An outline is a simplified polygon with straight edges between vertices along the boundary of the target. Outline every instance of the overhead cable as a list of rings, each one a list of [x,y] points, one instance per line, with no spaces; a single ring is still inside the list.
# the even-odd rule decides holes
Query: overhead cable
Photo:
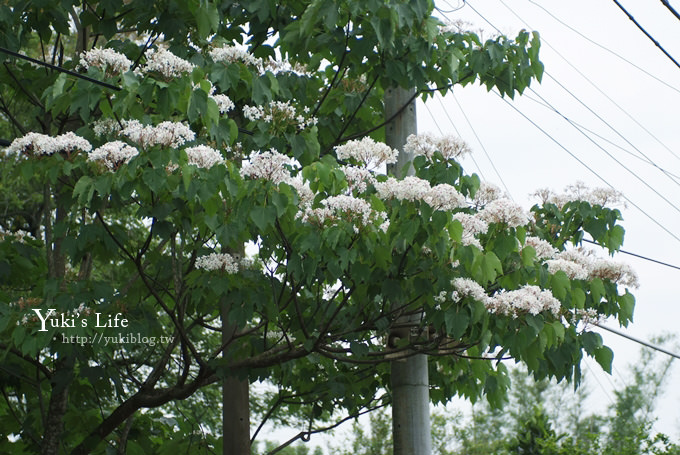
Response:
[[[600,323],[592,323],[596,326],[603,329],[628,339],[637,343],[645,346],[668,355],[675,358],[680,359],[680,355],[674,353],[658,346],[654,345],[650,343],[636,338],[615,329],[605,326]]]
[[[677,92],[680,93],[680,89],[671,85],[657,76],[611,49],[595,41],[561,19],[552,13],[539,3],[532,0],[527,0],[542,10],[556,21],[579,36],[596,46],[615,56],[616,57],[632,66],[648,76],[654,79],[660,83]],[[510,9],[502,0],[501,1],[506,8]]]
[[[570,150],[558,141],[551,135],[525,114],[522,112],[499,93],[494,90],[494,93],[498,96],[509,106],[528,121],[557,145],[588,170],[609,187],[615,189],[612,185],[599,174],[579,158]],[[680,243],[680,237],[664,226],[638,205],[623,194],[624,199],[664,231]]]
[[[680,64],[661,46],[659,42],[640,25],[632,15],[632,14],[627,11],[617,0],[613,0],[614,2],[643,33],[664,53],[674,64],[680,68]]]
[[[105,82],[94,79],[83,74],[78,73],[34,58],[0,47],[0,52],[22,59],[26,60],[35,64],[41,65],[56,71],[64,73],[110,89],[120,91],[121,88]]]

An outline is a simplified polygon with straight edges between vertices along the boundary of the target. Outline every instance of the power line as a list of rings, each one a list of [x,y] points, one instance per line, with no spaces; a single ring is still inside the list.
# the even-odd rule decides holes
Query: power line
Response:
[[[680,270],[680,266],[678,266],[654,259],[635,253],[623,250],[618,250],[618,252],[642,259],[651,262],[668,267],[673,269]],[[584,242],[590,243],[602,247],[602,245],[596,242],[591,240],[583,239]]]
[[[618,144],[577,122],[572,119],[569,119],[572,123],[590,134],[615,147],[634,158],[639,160],[646,164],[656,167],[664,173],[672,178],[676,183],[680,185],[680,176],[660,167],[647,159],[634,153]],[[551,107],[540,101],[525,93],[522,97],[528,99],[541,106],[552,111]]]
[[[677,19],[680,19],[680,15],[670,4],[667,0],[661,0],[661,3],[669,9]]]
[[[483,143],[476,132],[464,110],[462,108],[459,102],[452,92],[451,95],[461,111],[467,123],[481,147],[483,151],[490,163],[495,173],[508,194],[510,196],[510,192],[502,177],[496,167],[494,163],[486,149]]]
[[[616,52],[605,46],[593,40],[552,13],[542,5],[532,0],[527,0],[542,10],[556,21],[592,44],[606,51],[632,66],[660,83],[677,92],[680,93],[680,89],[676,88],[640,66]],[[506,8],[510,9],[502,0],[501,1]]]
[[[613,0],[614,2],[643,33],[664,53],[674,64],[680,68],[680,64],[661,46],[659,42],[640,25],[635,19],[617,0]]]
[[[660,193],[646,181],[625,165],[615,157],[612,154],[573,124],[569,118],[565,116],[548,102],[539,94],[531,88],[529,89],[553,109],[555,113],[560,116],[571,125],[591,142],[603,151],[608,156],[628,172],[636,179],[671,206],[675,210],[680,214],[680,208]]]
[[[645,341],[636,338],[615,329],[610,328],[599,323],[593,323],[593,325],[625,338],[652,349],[666,354],[670,356],[675,358],[680,359],[680,355],[674,353],[663,348],[657,346]]]
[[[520,110],[501,95],[501,94],[494,90],[494,93],[498,96],[508,105],[528,121],[557,145],[588,170],[609,187],[614,189],[614,187],[589,166],[547,132]],[[679,237],[659,222],[639,206],[632,201],[624,194],[623,197],[627,201],[674,239],[680,242],[680,237]]]
[[[449,114],[448,110],[444,104],[442,99],[442,95],[436,92],[435,96],[438,100],[446,116],[459,137],[462,139],[462,136],[456,126],[455,123]],[[477,162],[473,154],[471,152],[470,156],[480,175],[482,179],[487,180],[483,173],[481,168]]]
[[[121,88],[105,82],[97,80],[82,74],[33,58],[22,54],[0,47],[0,52],[22,59],[26,60],[39,65],[47,67],[53,70],[67,74],[113,90],[120,91]]]
[[[660,140],[625,109],[621,106],[609,96],[577,67],[549,43],[546,39],[542,38],[542,42],[544,43],[603,96],[625,115],[676,158],[680,160],[680,157],[676,153]],[[662,168],[657,165],[644,153],[603,118],[577,97],[554,77],[546,71],[545,74],[549,77],[578,102],[582,105],[641,155],[645,157],[649,163],[658,168],[661,172],[666,173]],[[500,0],[503,5],[521,22],[528,28],[532,28],[504,2]]]

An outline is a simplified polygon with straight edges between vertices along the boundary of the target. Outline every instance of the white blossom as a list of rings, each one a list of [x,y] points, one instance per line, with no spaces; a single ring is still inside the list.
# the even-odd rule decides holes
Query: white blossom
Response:
[[[460,212],[455,214],[451,217],[462,224],[463,228],[461,243],[464,245],[471,245],[482,249],[481,243],[479,241],[476,236],[487,232],[488,228],[488,223],[484,220],[475,215]]]
[[[335,147],[337,159],[344,160],[352,159],[362,166],[372,169],[382,164],[387,164],[396,163],[399,152],[383,143],[377,142],[369,137],[365,137],[359,140],[351,140],[342,145]]]
[[[197,145],[199,146],[189,147],[185,149],[188,159],[187,163],[190,165],[194,165],[201,168],[211,168],[213,165],[223,163],[224,160],[220,152],[206,145]]]
[[[72,132],[68,132],[64,134],[54,137],[36,132],[31,132],[22,137],[15,139],[5,151],[9,154],[14,153],[19,154],[21,153],[37,155],[51,155],[55,153],[70,153],[76,151],[82,151],[89,152],[92,148],[90,143],[85,139],[76,135]]]
[[[550,259],[545,262],[550,273],[554,274],[560,271],[564,272],[568,278],[573,279],[585,280],[589,278],[588,269],[582,265],[572,261],[558,258],[559,259]]]
[[[249,177],[263,179],[271,181],[276,184],[290,181],[291,177],[289,169],[294,165],[293,160],[287,156],[280,153],[273,148],[268,151],[256,151],[251,153],[247,161],[243,163],[240,173],[243,177]]]
[[[345,174],[349,189],[350,192],[355,190],[360,193],[366,191],[368,185],[375,184],[376,180],[372,172],[366,168],[349,165],[344,165],[340,169]]]
[[[346,195],[338,195],[336,196],[331,196],[321,201],[322,207],[315,208],[307,207],[299,212],[297,216],[304,222],[315,222],[319,224],[323,224],[329,222],[333,223],[339,220],[343,220],[364,226],[375,223],[380,223],[378,228],[385,232],[389,226],[386,213],[374,211],[366,200],[352,196]],[[354,224],[355,233],[359,230],[358,225]]]
[[[78,68],[82,68],[86,70],[91,66],[96,67],[114,74],[120,74],[128,71],[134,63],[123,54],[119,53],[112,49],[108,48],[95,48],[88,51],[81,53]]]
[[[466,206],[465,198],[454,186],[447,184],[438,184],[430,189],[423,197],[423,201],[436,210],[449,211]]]
[[[235,106],[233,102],[227,95],[223,94],[213,94],[208,96],[216,102],[220,113],[224,114],[232,110]]]
[[[404,147],[404,152],[418,156],[425,156],[428,160],[432,160],[434,153],[438,151],[442,154],[445,159],[454,159],[470,152],[468,145],[459,138],[451,135],[436,137],[429,133],[424,133],[416,135],[412,134],[407,137],[407,141]]]
[[[122,127],[120,123],[116,120],[112,118],[106,118],[104,119],[100,119],[94,122],[92,126],[92,129],[96,136],[99,137],[105,136],[113,133],[117,134],[121,132]]]
[[[536,197],[544,204],[550,203],[554,204],[561,210],[567,203],[581,201],[587,202],[592,205],[598,205],[604,207],[615,207],[621,205],[625,206],[624,198],[622,193],[612,188],[607,188],[599,187],[591,188],[587,186],[582,181],[577,181],[576,183],[566,186],[563,193],[558,194],[547,188],[542,188],[531,194]]]
[[[504,198],[500,198],[492,201],[484,206],[484,207],[479,213],[479,217],[490,223],[504,223],[511,227],[524,226],[530,222],[530,218],[523,208],[511,200]]]
[[[536,315],[544,311],[550,311],[554,316],[558,316],[560,312],[561,306],[560,302],[553,296],[550,290],[542,290],[538,286],[530,285],[526,285],[519,289],[510,291],[502,290],[491,297],[487,303],[487,309],[491,312],[511,316],[515,318],[522,314],[528,313],[534,315]]]
[[[390,177],[384,182],[378,182],[374,184],[379,197],[385,200],[394,198],[394,199],[411,201],[422,200],[426,194],[430,191],[431,187],[429,181],[413,176],[408,176],[401,180]]]
[[[255,57],[244,49],[234,46],[226,45],[218,48],[214,48],[209,51],[209,55],[213,60],[214,62],[233,63],[240,62],[257,68],[260,73],[263,69],[263,63],[262,59]]]
[[[587,280],[590,276],[590,270],[592,266],[592,256],[591,252],[580,248],[575,248],[560,252],[553,257],[555,258],[545,261],[549,271],[552,275],[558,271],[562,271],[571,279]]]
[[[549,259],[554,257],[559,251],[548,242],[538,237],[532,236],[527,236],[525,240],[525,246],[531,246],[535,250],[536,254],[536,259]]]
[[[120,132],[121,135],[125,136],[143,148],[159,145],[161,146],[177,148],[195,139],[195,133],[184,123],[165,121],[155,126],[151,125],[144,125],[136,120],[123,121],[124,128]]]
[[[92,151],[88,156],[88,161],[100,161],[104,163],[108,169],[112,171],[117,169],[121,164],[129,162],[133,157],[138,155],[138,150],[135,148],[121,141],[113,141],[105,144]]]
[[[626,263],[616,261],[606,258],[601,258],[593,261],[590,271],[590,278],[598,278],[608,280],[625,287],[634,288],[638,288],[639,284],[638,277],[635,271]]]
[[[155,50],[148,50],[147,60],[146,64],[141,69],[141,73],[144,74],[151,72],[157,72],[164,76],[167,79],[180,77],[192,71],[195,65],[183,59],[164,49]]]
[[[452,294],[452,298],[454,301],[458,301],[465,297],[471,297],[476,301],[483,303],[486,305],[489,303],[490,298],[487,294],[485,289],[477,282],[469,278],[460,278],[460,277],[450,281],[455,290]]]
[[[315,196],[307,182],[303,182],[301,178],[296,177],[294,178],[290,178],[284,181],[293,187],[296,191],[298,195],[300,203],[303,207],[311,206]]]
[[[208,271],[222,270],[230,274],[236,274],[239,270],[240,261],[233,256],[227,253],[212,253],[209,255],[198,257],[195,264],[197,268],[199,268]]]
[[[496,185],[488,182],[482,181],[478,189],[473,198],[473,203],[478,207],[483,207],[491,202],[504,197],[502,190]]]
[[[290,126],[294,126],[301,130],[317,124],[318,120],[315,116],[307,118],[303,115],[299,114],[294,106],[288,101],[273,101],[264,106],[251,106],[247,105],[243,107],[243,114],[245,118],[251,121],[257,121],[261,120],[272,125],[273,129],[284,129]]]

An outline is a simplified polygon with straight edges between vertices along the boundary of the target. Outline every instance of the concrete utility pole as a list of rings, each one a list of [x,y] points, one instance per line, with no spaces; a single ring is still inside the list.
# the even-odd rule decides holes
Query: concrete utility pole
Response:
[[[391,385],[393,397],[392,409],[393,431],[393,455],[431,455],[431,437],[429,407],[429,382],[427,356],[422,353],[399,360],[392,360],[391,365]],[[387,120],[396,114],[395,118],[386,125],[386,144],[400,151],[397,164],[388,169],[396,175],[401,176],[402,170],[413,160],[413,156],[406,154],[403,149],[407,136],[417,133],[416,109],[415,100],[411,101],[406,108],[402,109],[412,97],[415,91],[398,88],[387,89],[385,96],[385,115]],[[411,327],[419,326],[420,314],[413,317],[406,316],[399,319],[391,336],[401,338],[411,336]],[[409,168],[408,175],[414,175],[413,169]]]
[[[222,382],[223,414],[223,455],[250,455],[249,387],[249,380],[231,376],[227,376]],[[221,305],[222,327],[222,342],[225,343],[232,339],[236,330],[235,326],[227,322],[228,306],[222,301]]]

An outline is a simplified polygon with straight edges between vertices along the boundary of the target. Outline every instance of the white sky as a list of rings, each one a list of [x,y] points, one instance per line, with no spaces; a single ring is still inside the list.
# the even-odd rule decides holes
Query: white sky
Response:
[[[437,0],[436,5],[443,10],[461,9],[446,14],[450,20],[467,20],[487,38],[497,33],[471,7],[508,36],[514,36],[523,28],[539,31],[543,42],[540,55],[547,73],[540,84],[533,84],[523,97],[515,97],[514,105],[601,177],[595,175],[493,93],[478,86],[454,89],[454,97],[434,99],[418,106],[419,132],[454,133],[456,128],[473,149],[475,163],[469,157],[462,161],[467,172],[481,172],[484,179],[508,188],[513,198],[529,207],[535,202],[528,195],[538,188],[548,187],[558,191],[579,179],[592,186],[606,186],[602,179],[623,193],[650,216],[631,206],[622,210],[626,232],[623,250],[680,266],[680,242],[656,223],[680,238],[680,178],[672,179],[658,169],[680,176],[680,115],[680,69],[643,34],[612,1],[510,0],[469,0],[466,5],[456,0]],[[645,341],[664,333],[678,333],[679,300],[674,291],[680,278],[680,271],[622,254],[616,258],[630,263],[639,273],[641,286],[635,293],[637,301],[634,323],[623,330],[613,321],[607,324]],[[660,2],[635,2],[629,0],[620,2],[676,60],[680,61],[680,21]],[[616,335],[600,330],[605,341],[615,352],[613,376],[598,375],[599,382],[606,388],[626,383],[630,363],[636,361],[641,346]],[[680,438],[680,391],[672,384],[680,379],[676,365],[657,407],[658,421],[654,429]],[[539,95],[567,117],[610,141],[613,145],[589,134],[599,147],[561,117],[537,102]],[[668,85],[664,84],[573,32],[550,16],[536,3],[590,39],[626,58]],[[610,403],[607,395],[594,380],[591,387],[596,405],[603,408]],[[602,148],[631,170],[626,170],[604,152]],[[644,153],[657,167],[647,164],[639,153]],[[674,0],[673,5],[680,12],[680,0]],[[589,370],[601,371],[593,362]],[[671,351],[678,353],[678,339]],[[467,122],[456,100],[464,111],[472,127]],[[654,135],[656,139],[639,126],[636,121]],[[597,117],[612,125],[613,130]]]

